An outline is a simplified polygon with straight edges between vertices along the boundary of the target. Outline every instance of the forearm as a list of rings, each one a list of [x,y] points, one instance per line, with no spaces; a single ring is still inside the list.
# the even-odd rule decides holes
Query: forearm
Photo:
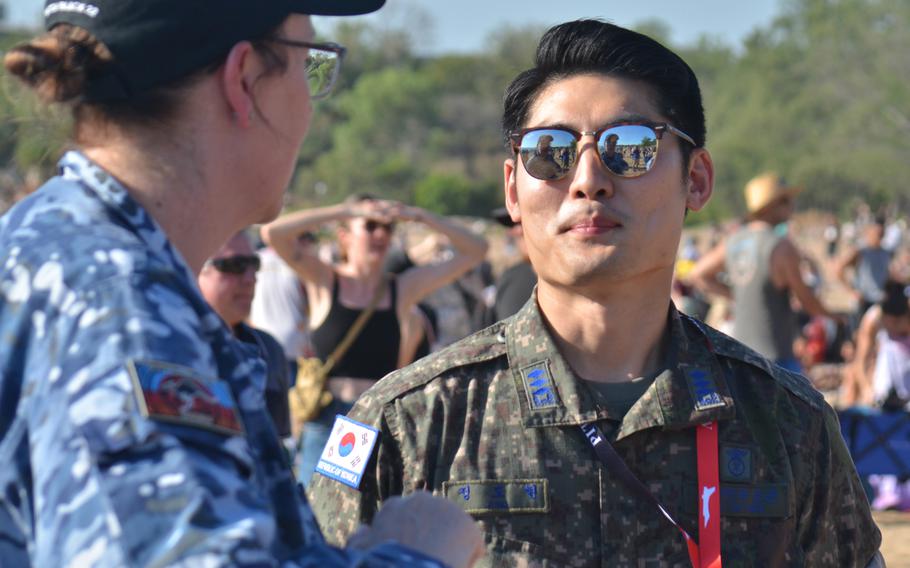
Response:
[[[280,256],[287,258],[296,249],[297,239],[302,233],[314,230],[328,222],[348,220],[352,215],[350,207],[346,204],[340,204],[319,208],[302,210],[282,216],[261,228],[260,233],[263,241],[274,249]]]
[[[418,210],[415,220],[446,236],[458,254],[479,262],[485,257],[488,247],[486,239],[461,226],[450,219],[436,215],[424,210]]]
[[[728,299],[732,299],[732,293],[730,288],[719,281],[715,275],[702,275],[704,276],[692,277],[690,282],[698,289],[704,293],[722,297]]]

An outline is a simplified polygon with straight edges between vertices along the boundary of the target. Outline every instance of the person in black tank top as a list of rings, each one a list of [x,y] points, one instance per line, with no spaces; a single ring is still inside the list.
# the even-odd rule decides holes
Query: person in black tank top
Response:
[[[401,336],[400,324],[396,311],[390,307],[396,305],[397,288],[395,280],[390,280],[389,287],[391,306],[385,309],[376,309],[350,347],[335,364],[332,370],[333,376],[363,378],[376,380],[398,368],[398,358]],[[323,323],[311,335],[311,340],[316,353],[321,360],[325,361],[343,339],[363,310],[346,306],[339,301],[339,279],[336,275],[333,282],[330,310]]]
[[[488,247],[485,240],[450,220],[422,209],[359,194],[338,205],[295,212],[262,227],[261,236],[295,271],[303,283],[308,297],[313,344],[317,354],[323,361],[335,350],[361,312],[367,308],[382,278],[389,278],[389,283],[368,321],[346,352],[330,371],[327,386],[335,399],[316,419],[303,425],[298,462],[299,479],[306,485],[327,439],[336,414],[346,414],[358,396],[384,375],[410,362],[422,335],[421,317],[416,311],[417,303],[435,290],[452,282],[484,259]],[[452,257],[438,264],[415,266],[394,277],[384,274],[382,268],[396,223],[401,221],[419,222],[447,237],[455,251]],[[315,253],[299,245],[297,235],[332,222],[338,223],[338,241],[343,254],[343,261],[336,266],[323,262]]]

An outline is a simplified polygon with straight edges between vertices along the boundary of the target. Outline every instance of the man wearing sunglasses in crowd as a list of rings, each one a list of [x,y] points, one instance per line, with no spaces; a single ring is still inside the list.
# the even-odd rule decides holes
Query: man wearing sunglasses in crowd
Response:
[[[287,364],[284,350],[274,337],[264,331],[250,326],[245,323],[249,316],[255,291],[260,260],[245,232],[239,232],[226,242],[212,257],[205,261],[197,279],[203,297],[228,326],[239,340],[254,346],[266,364],[267,375],[264,393],[267,409],[273,421],[277,434],[284,440],[291,436],[290,412],[288,398],[289,381]]]
[[[385,378],[360,399],[348,416],[381,431],[378,447],[357,490],[318,475],[311,488],[315,510],[330,539],[341,540],[391,496],[427,488],[472,514],[482,527],[488,553],[482,565],[623,566],[721,566],[848,566],[878,565],[880,537],[833,412],[803,377],[781,369],[737,342],[678,312],[669,299],[674,262],[686,212],[703,208],[713,190],[713,164],[705,145],[704,115],[696,76],[684,61],[651,38],[593,19],[557,25],[541,38],[534,67],[520,74],[505,91],[503,128],[513,155],[504,164],[505,202],[513,220],[522,224],[530,260],[540,279],[534,295],[519,313]],[[556,153],[567,152],[568,162],[557,172],[535,169],[530,158],[545,135]],[[651,158],[640,171],[615,166],[603,158],[613,136],[617,153],[637,149]]]

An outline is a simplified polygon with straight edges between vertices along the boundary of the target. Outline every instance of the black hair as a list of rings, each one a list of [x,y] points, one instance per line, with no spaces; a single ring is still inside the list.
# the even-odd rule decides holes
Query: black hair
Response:
[[[884,298],[880,304],[883,314],[899,317],[910,314],[910,297],[908,297],[908,291],[910,291],[910,286],[901,282],[890,280],[884,285]]]
[[[526,123],[530,109],[538,94],[547,86],[555,82],[575,75],[594,73],[620,78],[640,81],[650,86],[656,95],[658,109],[673,125],[692,137],[698,147],[704,147],[706,135],[704,112],[699,85],[694,72],[678,55],[648,36],[595,19],[581,19],[553,26],[543,35],[538,45],[534,67],[523,72],[514,79],[505,92],[502,125],[504,137],[508,141],[510,133],[520,130]],[[687,170],[692,147],[683,141],[680,145],[683,157],[684,174]]]

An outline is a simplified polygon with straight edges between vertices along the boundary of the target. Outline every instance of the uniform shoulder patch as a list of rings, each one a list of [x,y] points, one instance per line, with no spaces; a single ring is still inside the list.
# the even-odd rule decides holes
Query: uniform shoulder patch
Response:
[[[325,476],[357,489],[359,486],[375,445],[379,436],[378,430],[341,415],[337,415],[332,431],[317,464],[315,471]]]
[[[203,377],[190,368],[156,361],[129,360],[127,365],[139,407],[143,415],[154,420],[205,429],[225,435],[243,435],[244,429],[239,410],[227,381]]]
[[[825,404],[823,395],[816,390],[808,379],[802,375],[779,367],[752,349],[721,332],[703,324],[697,325],[706,335],[715,353],[721,356],[736,360],[757,368],[782,385],[785,389],[817,410],[821,410]]]

